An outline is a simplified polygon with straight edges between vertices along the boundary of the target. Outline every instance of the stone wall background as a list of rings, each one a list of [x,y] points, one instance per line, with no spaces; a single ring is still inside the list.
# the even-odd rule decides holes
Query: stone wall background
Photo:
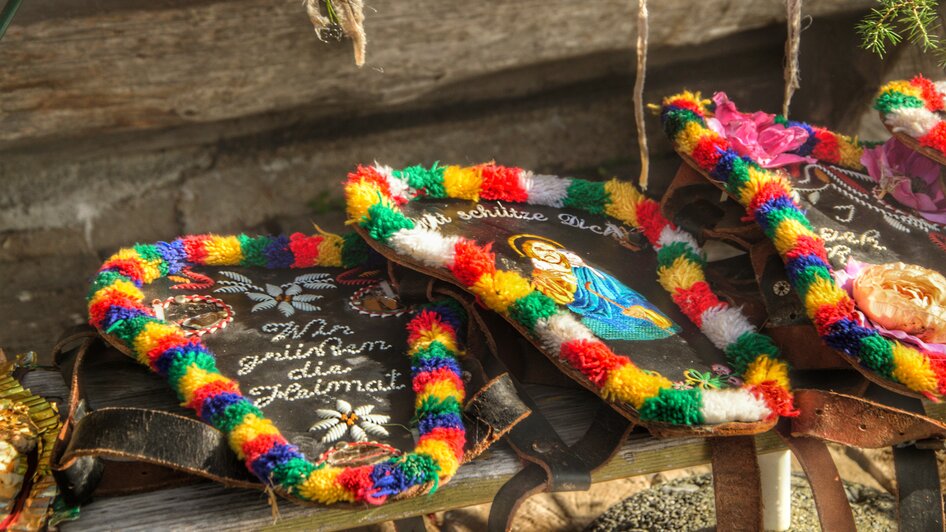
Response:
[[[367,10],[368,64],[360,70],[352,65],[350,43],[319,43],[297,1],[244,0],[74,0],[65,5],[53,0],[27,1],[0,45],[0,345],[11,353],[33,349],[43,357],[62,328],[83,321],[86,282],[103,259],[121,245],[165,239],[196,232],[308,231],[313,220],[330,229],[342,230],[341,181],[355,164],[377,160],[394,166],[439,161],[471,163],[489,160],[550,172],[631,177],[637,170],[631,95],[633,82],[634,0],[602,0],[579,4],[569,0],[372,2]],[[706,1],[664,0],[651,4],[651,46],[646,97],[651,103],[678,89],[725,90],[744,108],[778,110],[781,102],[785,5],[779,0]],[[812,19],[802,37],[802,87],[792,104],[792,116],[848,131],[877,129],[877,118],[864,112],[882,80],[930,68],[912,53],[895,53],[885,63],[857,49],[853,26],[872,1],[822,0],[805,4]],[[677,163],[653,116],[647,121],[656,188],[671,175]]]

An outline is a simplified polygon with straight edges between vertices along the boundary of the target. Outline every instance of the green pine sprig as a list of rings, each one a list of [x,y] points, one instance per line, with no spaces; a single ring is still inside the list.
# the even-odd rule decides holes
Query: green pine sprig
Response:
[[[878,0],[880,5],[874,8],[855,28],[862,39],[861,47],[876,54],[882,58],[886,55],[888,46],[896,46],[905,40],[927,52],[936,54],[941,66],[946,66],[946,49],[943,45],[943,29],[937,10],[939,0]]]

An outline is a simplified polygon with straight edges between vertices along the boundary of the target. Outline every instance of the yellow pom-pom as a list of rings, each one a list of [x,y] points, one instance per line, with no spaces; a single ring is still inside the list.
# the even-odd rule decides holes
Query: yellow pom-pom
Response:
[[[133,260],[140,261],[141,257],[135,249],[131,248],[123,248],[109,257],[107,260],[107,262],[114,260]]]
[[[416,352],[427,348],[432,342],[438,342],[444,345],[446,349],[457,353],[459,350],[453,335],[445,328],[437,323],[433,323],[428,329],[420,331],[417,337],[413,342],[409,351],[409,356],[413,356]]]
[[[922,88],[913,85],[907,81],[903,80],[889,82],[880,89],[879,94],[889,91],[894,91],[918,98],[922,98]]]
[[[938,389],[938,381],[927,357],[915,349],[895,341],[893,345],[893,355],[894,369],[892,373],[895,378],[910,389],[918,392],[937,393]]]
[[[421,392],[417,394],[415,401],[415,406],[418,407],[424,403],[428,398],[435,398],[441,401],[445,400],[450,397],[455,398],[461,405],[465,397],[464,389],[459,389],[451,380],[443,380],[436,382],[431,382],[426,384]]]
[[[343,501],[348,502],[353,502],[356,498],[336,481],[343,469],[332,466],[323,466],[322,468],[312,471],[307,479],[299,485],[298,490],[301,497],[307,500],[315,501],[324,504],[332,504]]]
[[[106,288],[98,291],[89,302],[90,307],[95,304],[108,299],[117,294],[123,295],[138,301],[143,300],[144,296],[140,289],[134,285],[131,281],[120,279],[115,281]]]
[[[207,255],[204,262],[208,265],[214,266],[235,265],[239,265],[243,259],[243,255],[239,239],[235,236],[226,236],[213,235],[203,244]]]
[[[838,135],[839,141],[839,163],[843,166],[854,169],[862,169],[863,167],[861,160],[863,149],[858,143],[856,138],[852,138],[842,135]]]
[[[675,138],[676,147],[677,151],[685,154],[689,154],[693,152],[696,146],[704,136],[711,135],[715,133],[698,122],[691,121],[682,129],[678,132]]]
[[[761,191],[762,187],[772,182],[779,183],[783,190],[790,191],[788,184],[782,175],[776,172],[751,166],[748,169],[749,178],[740,191],[738,199],[743,206],[748,205],[755,196]]]
[[[338,235],[322,232],[324,239],[319,245],[318,265],[325,266],[338,267],[342,266],[342,256],[343,238]]]
[[[350,182],[345,188],[346,201],[348,216],[350,222],[357,222],[367,217],[369,207],[380,202],[383,197],[382,189],[375,183],[363,179]]]
[[[449,166],[444,169],[443,180],[446,193],[448,197],[475,201],[479,199],[479,193],[482,183],[482,169],[479,167],[463,167],[455,166]]]
[[[646,399],[656,396],[661,388],[669,388],[673,384],[667,379],[656,372],[645,372],[632,364],[627,363],[611,372],[601,390],[604,397],[612,401],[619,400],[630,404],[635,408],[640,408]]]
[[[237,455],[239,459],[244,459],[245,455],[243,451],[244,444],[262,435],[280,434],[278,430],[269,419],[260,417],[253,413],[247,413],[242,420],[230,433],[229,438],[230,447]]]
[[[155,322],[147,322],[135,338],[133,348],[135,352],[138,356],[138,360],[144,364],[148,364],[147,354],[160,343],[159,342],[167,336],[176,335],[180,336],[182,334],[179,327],[165,323]]]
[[[805,295],[805,303],[806,311],[809,317],[813,317],[819,309],[825,306],[835,306],[840,302],[850,297],[846,292],[831,280],[822,278],[817,278],[809,287],[808,291]]]
[[[178,380],[178,389],[183,399],[182,406],[186,406],[192,401],[194,393],[202,386],[215,382],[230,382],[231,380],[217,372],[211,372],[192,364],[186,368],[184,375]]]
[[[799,237],[803,236],[814,237],[815,233],[808,228],[798,220],[791,218],[786,218],[779,222],[774,231],[773,244],[779,254],[783,254],[792,249],[796,244]]]
[[[709,104],[711,103],[709,99],[703,99],[700,91],[693,92],[686,90],[684,91],[665,98],[662,101],[662,105],[666,106],[675,100],[683,99],[694,103],[705,113],[707,112]]]
[[[633,184],[615,179],[606,182],[604,186],[605,190],[609,195],[610,199],[609,203],[605,205],[605,213],[614,218],[634,227],[638,226],[637,214],[636,213],[638,203],[644,198]]]
[[[504,313],[518,299],[527,295],[533,291],[531,284],[518,273],[510,271],[497,271],[492,274],[483,274],[475,284],[471,286],[471,290],[479,297],[486,307],[497,312]]]
[[[427,438],[420,442],[415,449],[415,453],[429,455],[440,467],[439,475],[441,479],[448,477],[452,477],[456,472],[459,466],[459,460],[450,445],[445,442],[431,438]]]
[[[686,290],[696,283],[705,280],[703,270],[699,265],[682,256],[676,258],[670,266],[664,267],[658,269],[658,280],[662,287],[673,295],[677,289],[681,289]]]
[[[767,381],[776,381],[782,388],[788,388],[789,384],[788,375],[788,367],[786,363],[780,360],[774,359],[766,355],[761,355],[749,364],[744,375],[744,380],[746,384],[753,385],[757,385]]]

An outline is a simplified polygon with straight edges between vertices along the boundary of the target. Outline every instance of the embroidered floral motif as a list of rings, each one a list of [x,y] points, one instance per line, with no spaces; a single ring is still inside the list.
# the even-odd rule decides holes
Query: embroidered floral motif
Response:
[[[716,375],[710,372],[701,372],[694,369],[689,369],[684,373],[685,379],[685,384],[702,389],[719,389],[723,387],[723,382],[719,375]]]
[[[389,416],[376,414],[371,414],[375,405],[366,405],[353,408],[351,404],[339,398],[336,403],[336,410],[326,409],[319,409],[315,411],[322,420],[309,427],[309,432],[327,431],[321,439],[321,443],[329,443],[339,440],[349,433],[354,441],[363,442],[368,440],[368,435],[383,437],[390,433],[381,425],[390,421]]]
[[[215,284],[212,278],[194,271],[189,267],[183,267],[177,275],[168,275],[169,280],[176,282],[169,288],[173,290],[202,290],[207,289]]]
[[[250,310],[254,312],[276,308],[283,316],[288,317],[294,315],[296,311],[314,312],[321,309],[317,306],[310,303],[323,298],[320,295],[302,293],[304,289],[317,290],[337,288],[328,273],[315,273],[305,274],[297,277],[291,282],[278,286],[267,283],[264,288],[257,285],[249,278],[241,274],[230,271],[222,271],[219,273],[230,280],[219,281],[220,287],[215,292],[232,294],[243,293],[251,300],[257,302]]]

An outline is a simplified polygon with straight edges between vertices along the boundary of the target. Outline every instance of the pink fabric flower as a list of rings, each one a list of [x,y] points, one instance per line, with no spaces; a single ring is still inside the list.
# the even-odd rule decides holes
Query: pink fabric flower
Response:
[[[714,116],[707,119],[708,126],[728,140],[735,151],[742,156],[748,156],[765,168],[775,168],[802,162],[815,162],[815,159],[787,153],[802,146],[808,140],[808,133],[804,128],[796,126],[787,127],[775,122],[775,115],[759,112],[750,114],[740,113],[724,92],[717,92],[712,99],[716,105]]]
[[[911,149],[893,137],[883,144],[874,148],[864,149],[861,162],[866,168],[870,177],[879,185],[873,190],[876,197],[881,198],[888,193],[904,206],[914,209],[918,214],[935,223],[946,224],[946,198],[940,180],[940,165],[934,161]]]

